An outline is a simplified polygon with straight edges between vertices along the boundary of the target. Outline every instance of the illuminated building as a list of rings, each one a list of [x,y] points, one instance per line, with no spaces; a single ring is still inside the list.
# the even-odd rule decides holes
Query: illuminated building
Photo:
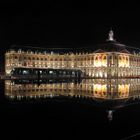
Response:
[[[22,48],[18,50],[10,50],[6,52],[5,57],[5,71],[6,75],[11,75],[11,71],[16,68],[41,68],[46,69],[50,68],[55,69],[67,69],[80,70],[83,72],[83,76],[87,77],[100,78],[104,78],[135,77],[140,76],[140,55],[138,54],[132,53],[126,49],[126,45],[121,44],[115,40],[114,39],[113,31],[112,30],[109,32],[109,36],[108,38],[104,44],[101,44],[96,47],[97,49],[93,51],[86,51],[78,52],[61,53],[61,51],[56,53],[54,52],[47,52],[47,48],[45,52],[33,51],[28,51],[30,50],[24,51]]]

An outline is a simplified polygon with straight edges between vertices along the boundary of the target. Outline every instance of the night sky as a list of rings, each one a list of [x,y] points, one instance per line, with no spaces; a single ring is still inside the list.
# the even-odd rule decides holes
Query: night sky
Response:
[[[58,47],[62,46],[65,47],[69,46],[74,47],[83,47],[87,46],[96,47],[95,43],[96,44],[102,43],[107,39],[110,28],[114,29],[115,39],[124,44],[140,48],[140,20],[139,22],[140,15],[140,11],[139,4],[134,0],[130,2],[129,1],[123,2],[125,1],[120,0],[109,2],[101,0],[89,2],[89,1],[80,2],[64,1],[57,1],[49,0],[45,2],[37,2],[33,1],[29,3],[25,2],[11,1],[13,2],[4,1],[6,2],[0,2],[0,31],[1,53],[3,54],[6,48],[14,44],[21,45],[28,45],[36,47],[54,47],[52,46]]]

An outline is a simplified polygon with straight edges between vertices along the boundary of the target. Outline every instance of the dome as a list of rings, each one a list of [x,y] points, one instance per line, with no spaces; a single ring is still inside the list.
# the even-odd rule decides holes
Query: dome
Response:
[[[112,30],[110,30],[108,38],[106,41],[106,42],[103,43],[98,45],[98,49],[94,52],[96,53],[100,52],[98,53],[105,52],[115,52],[126,53],[130,53],[126,48],[127,46],[118,42],[114,39],[114,34]]]

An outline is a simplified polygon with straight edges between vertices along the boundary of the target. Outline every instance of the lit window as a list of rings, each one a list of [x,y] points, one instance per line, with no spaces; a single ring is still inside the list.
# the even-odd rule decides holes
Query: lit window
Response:
[[[54,71],[49,71],[49,74],[52,74],[53,72]]]
[[[24,70],[23,69],[23,74],[28,74],[28,71]]]

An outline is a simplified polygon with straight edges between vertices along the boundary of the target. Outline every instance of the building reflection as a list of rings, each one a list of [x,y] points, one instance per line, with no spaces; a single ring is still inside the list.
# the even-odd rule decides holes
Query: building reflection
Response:
[[[23,80],[15,81],[6,80],[5,83],[5,96],[9,99],[13,100],[32,99],[40,99],[58,97],[66,97],[70,98],[72,97],[80,99],[86,99],[88,100],[86,101],[90,101],[87,99],[92,99],[91,101],[95,102],[95,104],[100,106],[101,107],[106,110],[107,114],[108,121],[112,121],[114,114],[116,110],[125,106],[137,103],[140,96],[140,79],[84,79],[81,81],[51,81],[33,81]]]
[[[11,99],[33,98],[42,98],[58,96],[66,96],[91,98],[100,101],[115,100],[119,100],[132,98],[136,98],[140,96],[139,94],[140,88],[140,79],[85,79],[80,82],[80,83],[72,81],[68,82],[67,81],[59,82],[54,82],[42,83],[38,84],[37,82],[22,81],[11,81],[9,80],[5,81],[5,96]]]

